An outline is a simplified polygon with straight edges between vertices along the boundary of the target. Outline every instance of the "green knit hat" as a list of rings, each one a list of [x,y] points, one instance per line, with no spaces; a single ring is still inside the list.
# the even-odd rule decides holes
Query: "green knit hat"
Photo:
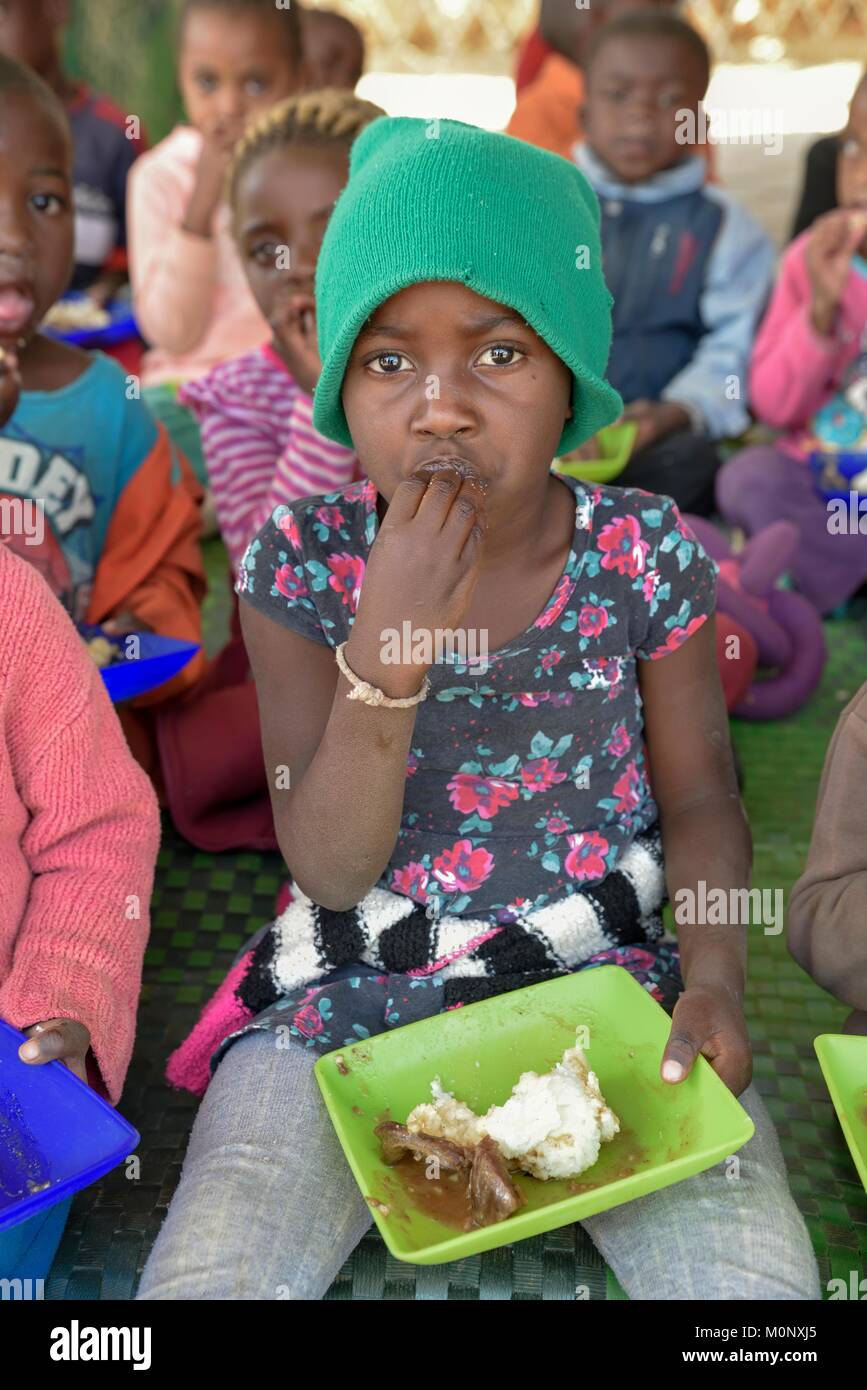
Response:
[[[315,391],[314,424],[323,435],[351,447],[352,440],[341,400],[342,381],[357,334],[373,311],[396,292],[420,282],[461,282],[480,295],[516,310],[573,372],[572,419],[566,423],[557,451],[564,454],[620,415],[622,399],[603,378],[611,342],[611,298],[603,278],[597,198],[583,175],[567,160],[506,135],[492,133],[459,122],[384,117],[367,126],[352,147],[349,180],[330,219],[318,261],[316,279],[318,337],[322,371]]]

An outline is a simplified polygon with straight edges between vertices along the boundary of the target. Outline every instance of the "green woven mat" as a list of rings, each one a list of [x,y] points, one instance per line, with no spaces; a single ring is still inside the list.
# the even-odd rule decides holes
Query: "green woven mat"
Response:
[[[281,875],[278,857],[251,854],[212,856],[195,852],[167,826],[159,862],[137,1042],[121,1109],[141,1133],[139,1180],[127,1180],[122,1168],[77,1196],[45,1293],[49,1299],[130,1299],[178,1179],[196,1102],[167,1088],[162,1076],[166,1057],[187,1032],[244,939],[270,915]],[[811,1040],[819,1032],[838,1029],[846,1011],[814,985],[788,957],[783,938],[752,929],[747,1010],[754,1044],[756,1081],[777,1124],[793,1190],[810,1229],[823,1281],[867,1270],[867,1200],[843,1140],[815,1058]],[[735,737],[744,767],[746,800],[755,835],[755,886],[789,890],[805,859],[815,796],[827,744],[841,708],[858,687],[867,668],[867,631],[861,611],[827,625],[830,656],[820,691],[796,718],[775,724],[736,724]],[[583,1284],[593,1300],[624,1296],[582,1229],[573,1226],[454,1264],[423,1268],[394,1261],[375,1232],[364,1238],[329,1290],[328,1299],[462,1299],[573,1300]],[[218,546],[206,549],[212,589],[207,608],[209,648],[219,645],[227,614],[224,559]]]

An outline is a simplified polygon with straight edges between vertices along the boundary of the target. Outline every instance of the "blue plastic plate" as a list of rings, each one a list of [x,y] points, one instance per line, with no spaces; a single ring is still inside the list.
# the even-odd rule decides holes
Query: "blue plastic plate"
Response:
[[[807,457],[813,477],[815,489],[825,500],[841,499],[848,502],[851,491],[857,491],[855,480],[867,470],[867,455],[863,452],[831,451],[813,450]]]
[[[111,318],[110,323],[99,329],[56,330],[49,327],[44,328],[46,333],[67,343],[84,348],[103,348],[137,337],[139,332],[137,323],[132,310],[131,302],[127,299],[118,299],[108,303],[105,307]],[[64,301],[72,301],[82,299],[86,296],[81,292],[72,292],[63,297]]]
[[[26,1036],[0,1019],[0,1232],[25,1220],[87,1186],[117,1166],[137,1147],[139,1133],[93,1090],[77,1078],[63,1063],[56,1061],[34,1067],[21,1061],[17,1052]]]
[[[170,680],[182,670],[200,649],[198,644],[148,633],[128,634],[138,639],[140,656],[136,659],[124,659],[111,666],[102,669],[101,674],[112,702],[119,703],[150,692]],[[127,636],[117,637],[107,633],[99,626],[79,625],[78,630],[85,640],[101,636],[113,644],[123,656]]]

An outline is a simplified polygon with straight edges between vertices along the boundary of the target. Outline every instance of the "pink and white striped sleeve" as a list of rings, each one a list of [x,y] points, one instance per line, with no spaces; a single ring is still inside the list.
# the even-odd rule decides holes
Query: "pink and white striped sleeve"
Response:
[[[353,451],[323,437],[314,427],[312,418],[313,400],[299,388],[293,403],[286,443],[277,463],[268,497],[262,509],[260,525],[264,523],[276,507],[302,497],[340,490],[352,481],[355,473],[356,457]]]

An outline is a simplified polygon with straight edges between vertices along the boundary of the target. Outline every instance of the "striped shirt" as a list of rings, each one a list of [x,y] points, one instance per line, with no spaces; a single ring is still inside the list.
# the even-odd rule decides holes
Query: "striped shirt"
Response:
[[[321,436],[312,424],[313,399],[299,387],[273,348],[266,346],[215,367],[207,376],[184,384],[178,398],[194,412],[200,424],[203,448],[220,527],[233,570],[237,573],[246,548],[276,507],[306,496],[339,490],[352,481],[356,471],[355,453]]]

